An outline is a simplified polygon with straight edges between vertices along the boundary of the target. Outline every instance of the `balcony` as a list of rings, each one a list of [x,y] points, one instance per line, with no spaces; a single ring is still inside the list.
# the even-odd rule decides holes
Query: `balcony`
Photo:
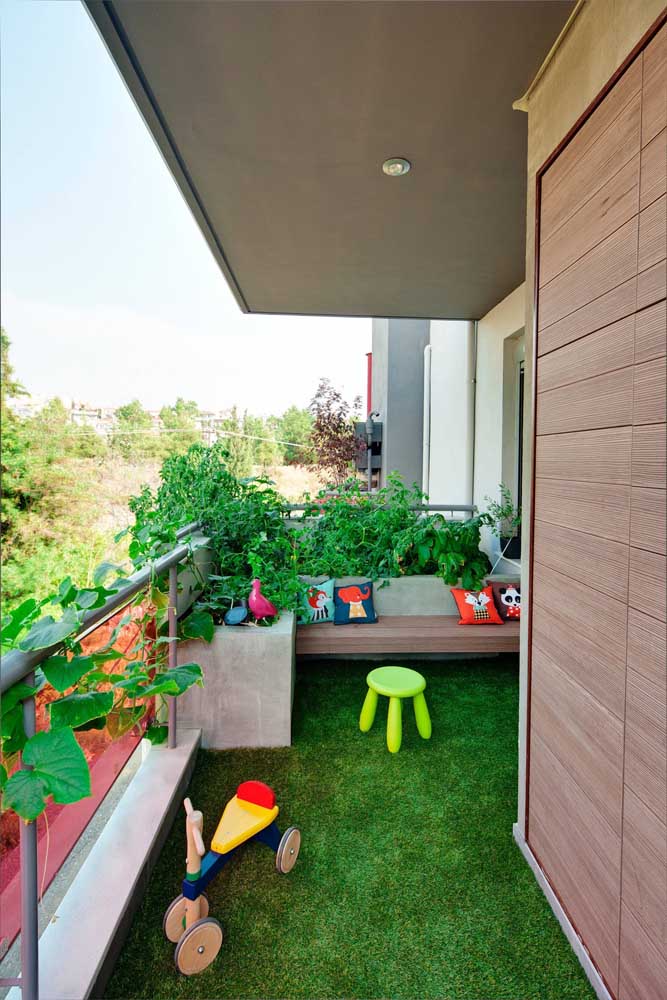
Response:
[[[49,850],[67,854],[71,883],[64,893],[56,881],[44,896],[43,909],[49,916],[39,946],[41,995],[111,997],[205,995],[211,997],[322,996],[395,997],[490,996],[589,997],[590,987],[510,834],[516,813],[517,764],[516,745],[519,684],[517,655],[422,659],[402,654],[427,680],[427,700],[435,728],[428,744],[418,736],[411,711],[406,711],[400,753],[387,753],[383,708],[369,733],[358,729],[369,662],[344,655],[331,659],[298,658],[289,746],[254,746],[225,750],[200,749],[205,716],[193,717],[192,705],[177,710],[178,699],[168,698],[169,746],[135,751],[121,779],[122,793],[99,789],[78,832],[95,842],[90,851],[71,842],[63,852],[58,817],[49,819],[53,845],[41,827],[35,867],[35,823],[23,829],[23,925],[29,927]],[[183,882],[185,815],[180,805],[186,793],[203,815],[207,846],[225,804],[240,783],[251,778],[266,782],[277,792],[281,828],[297,824],[304,839],[298,864],[288,877],[278,876],[271,851],[250,843],[208,887],[210,913],[224,926],[224,945],[214,962],[197,978],[184,980],[174,964],[174,946],[163,934],[163,915]],[[179,532],[180,544],[172,550],[162,541],[150,563],[101,608],[84,614],[81,622],[90,650],[106,649],[111,625],[129,601],[156,600],[154,636],[177,634],[176,618],[185,616],[221,557],[192,525]],[[287,532],[317,530],[321,545],[327,515],[336,524],[342,506],[349,506],[348,524],[397,516],[384,495],[351,499],[344,494],[299,511],[285,504]],[[34,669],[50,650],[9,655],[3,687]],[[416,579],[423,611],[427,592],[436,612],[449,592],[435,577],[405,577],[402,586]],[[23,975],[35,975],[36,938],[23,940]],[[379,609],[405,601],[405,588],[378,590]],[[20,967],[17,944],[1,966],[5,979],[15,979]],[[424,530],[426,513],[408,508],[399,516],[416,530]],[[172,642],[168,666],[193,658],[190,649]],[[207,702],[222,697],[214,679],[204,689]],[[156,588],[169,589],[168,607],[160,609]],[[79,956],[61,960],[75,938]],[[166,706],[155,705],[156,718],[166,720]],[[133,726],[131,753],[142,733]],[[106,802],[106,823],[94,810]],[[271,655],[263,668],[278,669]],[[48,883],[57,866],[52,854]],[[272,511],[272,494],[263,503]],[[254,630],[264,640],[271,632]]]

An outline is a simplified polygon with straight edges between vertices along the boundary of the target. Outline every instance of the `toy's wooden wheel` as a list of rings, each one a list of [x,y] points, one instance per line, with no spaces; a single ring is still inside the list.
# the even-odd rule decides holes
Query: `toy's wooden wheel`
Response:
[[[295,827],[289,827],[285,832],[282,837],[276,853],[276,868],[279,873],[286,874],[290,872],[294,866],[298,857],[301,840],[300,830]]]
[[[207,917],[198,920],[189,927],[182,935],[176,946],[174,958],[178,971],[187,976],[196,974],[204,970],[216,957],[220,949],[223,938],[222,928],[218,921],[213,918]]]
[[[186,900],[183,895],[178,895],[170,904],[165,912],[163,919],[163,929],[168,940],[174,943],[178,942],[185,929],[185,910]],[[204,918],[208,916],[209,910],[209,904],[206,895],[202,893],[199,897],[200,903],[200,918]]]

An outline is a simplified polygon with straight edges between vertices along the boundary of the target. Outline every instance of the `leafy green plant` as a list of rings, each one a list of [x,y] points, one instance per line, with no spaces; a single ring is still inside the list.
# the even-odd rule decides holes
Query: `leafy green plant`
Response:
[[[162,533],[165,538],[174,537],[175,527],[198,520],[211,543],[216,563],[216,573],[211,586],[211,595],[217,611],[248,596],[253,576],[259,576],[263,583],[263,593],[280,608],[296,607],[300,587],[297,576],[294,539],[287,526],[287,512],[284,500],[267,477],[250,477],[239,479],[229,472],[226,462],[227,454],[223,441],[212,446],[194,445],[186,454],[172,457],[162,465],[160,487],[154,492],[146,488],[131,505],[135,518],[129,550],[140,560],[146,557],[142,547]]]
[[[90,774],[86,760],[74,732],[106,728],[112,738],[118,738],[141,722],[148,714],[155,696],[178,696],[194,684],[203,685],[201,666],[191,662],[168,667],[167,598],[156,580],[133,600],[104,646],[92,652],[86,651],[77,636],[84,624],[86,611],[101,607],[127,581],[120,576],[108,587],[103,581],[120,567],[104,563],[95,576],[95,586],[78,589],[69,577],[62,581],[56,593],[40,601],[29,599],[2,619],[0,638],[3,653],[16,649],[27,652],[59,646],[58,651],[45,659],[35,674],[35,684],[17,683],[2,696],[0,742],[3,762],[0,769],[3,808],[11,808],[25,820],[34,820],[44,809],[50,796],[56,803],[72,803],[90,794]],[[48,703],[49,730],[28,738],[24,728],[22,701],[39,693],[48,684],[61,696]],[[201,610],[181,622],[182,636],[212,638],[213,620]],[[153,719],[143,734],[153,742],[162,742],[166,737],[166,726]],[[122,651],[114,646],[124,628],[131,625],[136,633],[130,648]],[[19,755],[31,768],[10,773]]]
[[[465,589],[479,589],[490,567],[489,560],[479,547],[482,518],[476,517],[463,521],[447,520],[440,514],[422,517],[416,527],[412,527],[398,536],[395,543],[393,556],[400,575],[419,573],[432,573],[442,578],[447,585],[454,586],[460,582]]]
[[[324,489],[314,498],[307,498],[309,504],[302,522],[294,528],[296,536],[296,556],[299,572],[308,575],[367,575],[374,578],[399,574],[392,554],[396,538],[401,532],[414,530],[418,522],[418,514],[412,509],[426,503],[427,499],[415,484],[408,489],[397,474],[391,474],[385,487],[375,493],[370,494],[362,490],[358,480],[349,480],[335,493]]]
[[[480,583],[490,564],[479,548],[482,516],[464,521],[449,521],[440,515],[433,517],[419,511],[429,500],[416,484],[408,488],[397,474],[390,475],[386,487],[369,495],[355,479],[307,498],[303,517],[295,516],[267,478],[236,479],[227,469],[224,445],[194,446],[186,454],[169,460],[163,465],[158,491],[145,490],[133,504],[136,521],[131,533],[140,549],[145,535],[152,539],[184,522],[197,519],[211,541],[216,567],[199,605],[211,612],[219,623],[226,610],[248,596],[253,577],[260,577],[264,593],[281,609],[297,610],[303,588],[300,576],[364,575],[374,578],[425,573],[437,574],[450,584],[463,580],[468,588]]]
[[[501,483],[499,487],[500,501],[494,500],[487,496],[484,499],[487,506],[486,510],[482,516],[483,522],[488,525],[497,537],[510,537],[516,534],[521,523],[521,509],[514,506],[511,493],[508,487]]]

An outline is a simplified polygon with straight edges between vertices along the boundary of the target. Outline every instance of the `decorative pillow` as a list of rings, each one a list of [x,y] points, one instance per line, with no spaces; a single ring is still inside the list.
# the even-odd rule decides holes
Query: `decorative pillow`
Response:
[[[300,624],[316,624],[324,622],[332,622],[334,618],[334,579],[328,579],[321,583],[308,585],[302,596],[301,608],[299,610],[298,619]]]
[[[479,591],[472,591],[459,588],[451,588],[451,592],[456,602],[460,617],[459,625],[482,624],[502,624],[503,622],[496,609],[493,596],[493,590],[490,585]]]
[[[500,616],[504,620],[519,620],[521,616],[521,591],[520,584],[508,582],[494,581],[489,584],[492,588],[496,608]]]
[[[373,585],[370,580],[359,584],[352,584],[335,588],[334,593],[335,611],[334,624],[338,625],[345,624],[368,624],[375,623],[377,619],[373,603]]]

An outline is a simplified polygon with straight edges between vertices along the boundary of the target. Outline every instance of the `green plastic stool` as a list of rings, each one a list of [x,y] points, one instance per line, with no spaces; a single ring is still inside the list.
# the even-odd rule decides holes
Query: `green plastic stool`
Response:
[[[367,676],[368,691],[360,714],[359,726],[362,732],[368,732],[372,727],[375,717],[379,694],[389,698],[387,726],[387,745],[390,752],[395,753],[400,749],[402,737],[402,710],[401,699],[412,697],[417,728],[422,739],[429,739],[432,732],[431,721],[424,694],[426,683],[424,677],[412,669],[396,666],[386,666],[372,670]]]

